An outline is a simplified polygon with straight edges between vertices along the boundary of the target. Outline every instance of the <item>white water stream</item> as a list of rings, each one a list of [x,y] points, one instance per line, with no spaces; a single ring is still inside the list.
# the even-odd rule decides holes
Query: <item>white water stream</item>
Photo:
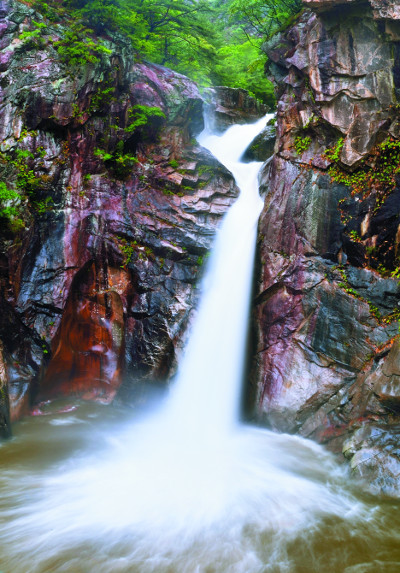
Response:
[[[94,426],[90,416],[54,416],[45,421],[49,449],[56,449],[69,435],[69,426],[80,426],[87,443],[81,444],[71,453],[44,466],[14,464],[0,479],[0,494],[3,504],[0,526],[0,570],[4,573],[74,572],[79,573],[196,573],[335,572],[344,571],[344,567],[323,565],[323,554],[312,546],[324,542],[327,525],[342,538],[354,536],[358,525],[371,519],[372,511],[348,492],[345,473],[322,447],[298,437],[282,435],[240,425],[238,419],[257,220],[262,206],[256,179],[261,164],[242,164],[237,160],[266,122],[265,118],[252,126],[234,126],[220,137],[203,134],[199,141],[233,172],[242,192],[222,224],[209,265],[197,318],[174,389],[165,404],[141,422],[122,422],[111,432],[100,424]]]

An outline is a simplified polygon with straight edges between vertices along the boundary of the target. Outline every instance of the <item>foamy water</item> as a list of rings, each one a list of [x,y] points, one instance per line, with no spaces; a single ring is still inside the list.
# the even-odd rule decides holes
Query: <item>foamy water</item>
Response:
[[[232,571],[244,573],[287,570],[291,562],[287,555],[288,543],[321,524],[328,518],[353,525],[370,517],[364,504],[347,491],[345,473],[322,448],[303,439],[245,427],[214,443],[177,435],[160,425],[126,423],[123,431],[117,422],[103,431],[82,420],[78,432],[86,432],[86,443],[63,460],[31,471],[24,467],[13,467],[0,478],[3,506],[1,532],[2,556],[0,560],[2,571],[17,573],[53,571],[100,571],[181,572]],[[71,424],[57,425],[59,444],[66,429],[77,428],[75,414]],[[51,420],[41,420],[43,436],[51,430]],[[33,455],[24,451],[22,458]]]
[[[25,420],[17,429],[17,437],[0,448],[7,465],[0,478],[0,568],[4,573],[89,572],[191,573],[340,572],[352,573],[351,566],[377,559],[400,561],[398,528],[387,525],[399,523],[397,508],[383,508],[375,502],[363,500],[349,490],[347,472],[321,447],[304,439],[240,425],[237,420],[243,369],[257,221],[262,205],[257,188],[257,175],[261,164],[240,164],[238,160],[246,147],[265,124],[267,117],[251,126],[235,126],[220,137],[203,134],[200,139],[234,174],[242,192],[221,226],[204,281],[202,300],[177,379],[169,398],[154,413],[135,421],[99,406],[82,406],[71,414],[52,414],[45,418]]]

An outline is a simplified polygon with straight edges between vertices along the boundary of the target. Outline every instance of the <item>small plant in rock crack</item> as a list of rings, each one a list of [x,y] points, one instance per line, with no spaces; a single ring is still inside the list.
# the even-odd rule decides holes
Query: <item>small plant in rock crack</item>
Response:
[[[302,137],[298,136],[295,140],[294,146],[297,154],[301,155],[310,147],[311,143],[311,137],[307,136],[306,137]]]

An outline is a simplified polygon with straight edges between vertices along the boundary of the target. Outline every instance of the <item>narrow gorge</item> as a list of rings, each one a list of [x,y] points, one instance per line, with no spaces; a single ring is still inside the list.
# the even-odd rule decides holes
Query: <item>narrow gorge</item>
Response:
[[[81,2],[50,3],[3,0],[0,4],[0,432],[5,472],[0,477],[0,573],[80,572],[163,573],[320,573],[395,572],[400,566],[398,505],[400,493],[400,8],[396,0],[308,0],[263,43],[266,76],[275,84],[276,110],[241,88],[202,86],[182,74],[142,57],[134,43],[125,30],[98,22],[96,32],[83,26]]]

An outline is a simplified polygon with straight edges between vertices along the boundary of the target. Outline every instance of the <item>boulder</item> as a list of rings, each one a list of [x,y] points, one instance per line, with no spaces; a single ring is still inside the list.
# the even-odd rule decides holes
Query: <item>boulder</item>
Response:
[[[242,156],[241,161],[247,162],[254,161],[265,161],[273,155],[276,139],[276,132],[275,125],[269,123],[251,143]]]

